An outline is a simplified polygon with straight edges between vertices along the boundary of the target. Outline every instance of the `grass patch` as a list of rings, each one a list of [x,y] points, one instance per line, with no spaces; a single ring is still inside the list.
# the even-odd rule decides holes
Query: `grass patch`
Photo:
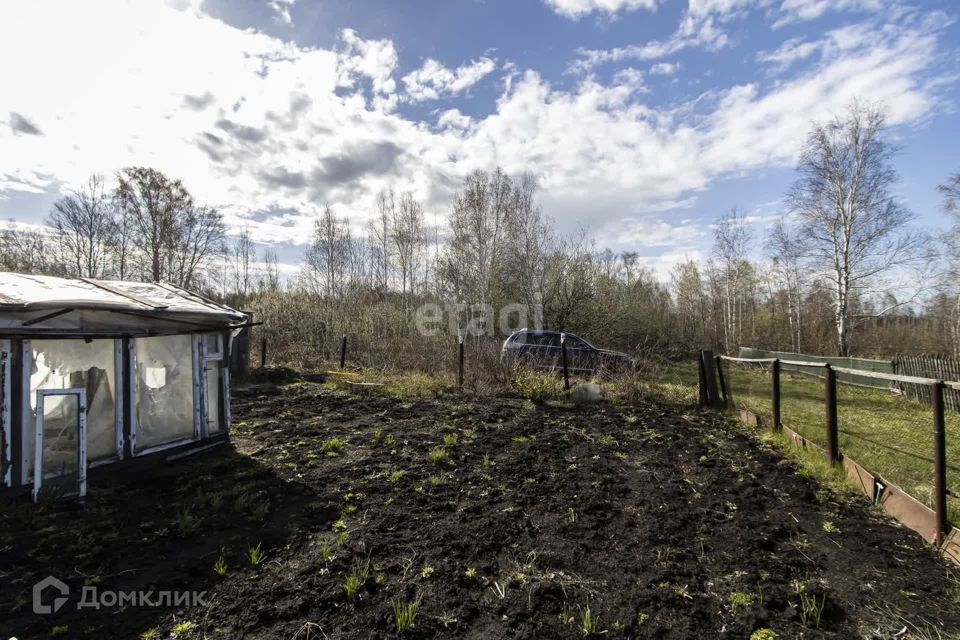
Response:
[[[555,374],[526,370],[520,370],[513,380],[513,386],[521,396],[530,400],[536,404],[542,404],[549,400],[555,400],[561,397],[565,390],[561,379]]]

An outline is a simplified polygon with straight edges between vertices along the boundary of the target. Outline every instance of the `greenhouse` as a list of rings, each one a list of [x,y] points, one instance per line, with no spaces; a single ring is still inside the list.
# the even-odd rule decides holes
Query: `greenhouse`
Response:
[[[226,439],[230,424],[228,359],[233,333],[249,322],[245,314],[170,284],[59,278],[0,272],[0,475],[3,487],[28,489],[37,497],[42,488],[55,488],[57,492],[85,495],[88,469],[163,452],[170,454]]]

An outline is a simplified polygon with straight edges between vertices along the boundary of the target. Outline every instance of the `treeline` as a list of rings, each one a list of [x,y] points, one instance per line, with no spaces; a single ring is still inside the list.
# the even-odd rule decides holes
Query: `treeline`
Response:
[[[537,184],[532,175],[480,170],[467,175],[443,220],[430,217],[410,192],[381,191],[370,222],[360,230],[329,206],[318,216],[297,277],[281,278],[275,253],[257,254],[248,232],[227,240],[220,213],[195,202],[183,184],[149,168],[125,168],[109,189],[99,177],[56,203],[48,220],[49,231],[7,230],[0,235],[0,269],[71,276],[172,281],[249,310],[262,322],[253,344],[266,335],[270,361],[312,366],[335,356],[342,335],[349,335],[350,360],[369,365],[434,369],[453,366],[455,335],[465,335],[472,357],[494,361],[505,331],[522,325],[571,330],[602,346],[678,358],[703,347],[733,353],[742,345],[803,352],[872,355],[929,352],[956,353],[960,338],[960,293],[953,267],[960,255],[959,227],[936,239],[915,230],[910,212],[895,197],[894,149],[885,138],[883,112],[857,103],[835,119],[812,125],[782,216],[763,237],[756,230],[760,221],[734,208],[716,219],[711,256],[676,264],[667,282],[656,276],[637,252],[615,253],[597,246],[587,235],[559,235],[537,201]],[[960,174],[941,186],[945,214],[957,217],[960,200]]]

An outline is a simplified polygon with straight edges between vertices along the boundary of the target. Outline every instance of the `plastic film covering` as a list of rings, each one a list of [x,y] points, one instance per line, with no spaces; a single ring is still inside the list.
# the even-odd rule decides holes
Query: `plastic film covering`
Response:
[[[139,452],[149,448],[195,437],[194,422],[193,365],[192,336],[186,335],[171,336],[136,339],[136,409],[137,421],[136,448]]]
[[[116,419],[116,376],[114,354],[114,339],[101,339],[88,342],[79,339],[37,340],[30,341],[32,361],[30,380],[30,434],[36,417],[36,391],[42,389],[85,388],[87,397],[87,457],[93,461],[117,456]],[[77,417],[68,415],[70,411],[76,412],[76,398],[69,396],[50,396],[45,399],[45,431],[55,430],[58,422],[75,425]],[[29,436],[23,444],[26,450],[31,474],[33,464],[34,438]]]

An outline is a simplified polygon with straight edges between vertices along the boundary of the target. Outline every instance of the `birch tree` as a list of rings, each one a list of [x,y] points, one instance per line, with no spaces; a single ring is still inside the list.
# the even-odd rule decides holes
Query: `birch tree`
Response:
[[[803,319],[803,298],[808,282],[806,267],[803,263],[805,255],[802,242],[797,231],[781,218],[772,228],[767,239],[766,246],[772,261],[772,275],[786,297],[787,305],[787,312],[790,334],[791,350],[797,353],[802,352]]]
[[[800,220],[800,240],[807,249],[812,268],[822,273],[833,290],[833,318],[836,334],[837,354],[849,356],[851,327],[855,320],[854,304],[858,297],[870,296],[882,290],[893,291],[907,285],[906,280],[896,281],[897,272],[918,265],[924,237],[907,228],[913,217],[894,197],[893,188],[899,178],[891,163],[896,149],[884,138],[885,115],[881,110],[854,102],[845,114],[827,122],[814,124],[803,148],[798,169],[799,176],[788,195],[791,210]],[[920,292],[915,288],[913,294],[901,295],[897,301],[878,309],[869,316],[883,315],[915,298]]]

